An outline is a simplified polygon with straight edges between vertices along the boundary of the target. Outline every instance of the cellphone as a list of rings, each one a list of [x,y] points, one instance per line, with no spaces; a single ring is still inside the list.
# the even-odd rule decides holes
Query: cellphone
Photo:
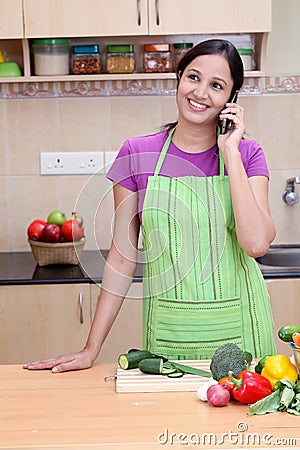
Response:
[[[220,134],[225,134],[231,129],[232,125],[232,121],[226,118],[221,121]],[[232,97],[228,100],[228,103],[236,103],[237,101],[238,95],[238,91],[235,91],[235,92]]]

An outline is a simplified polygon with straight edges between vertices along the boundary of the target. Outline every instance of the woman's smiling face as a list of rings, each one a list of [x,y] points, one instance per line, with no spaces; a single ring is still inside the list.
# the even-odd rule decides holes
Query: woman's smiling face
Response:
[[[186,68],[181,76],[177,92],[178,118],[179,123],[182,120],[197,124],[216,124],[220,112],[229,98],[233,87],[233,81],[228,63],[224,56],[217,54],[212,55],[202,55],[195,58]]]

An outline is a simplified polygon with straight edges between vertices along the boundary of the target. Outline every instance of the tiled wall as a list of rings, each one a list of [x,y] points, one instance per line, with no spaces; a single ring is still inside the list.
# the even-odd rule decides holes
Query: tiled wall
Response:
[[[116,152],[124,140],[131,136],[155,132],[162,124],[176,119],[176,109],[173,82],[157,82],[133,86],[135,92],[131,92],[132,85],[94,85],[80,92],[77,86],[62,84],[42,86],[3,85],[0,94],[0,212],[1,216],[0,251],[29,251],[26,235],[27,225],[35,218],[45,219],[52,209],[61,209],[69,215],[75,209],[85,217],[88,250],[99,246],[105,249],[109,246],[111,235],[112,201],[111,183],[103,175],[91,176],[40,176],[39,155],[41,151],[97,151],[105,153],[104,161],[109,161],[112,152]],[[286,178],[300,176],[300,142],[298,125],[300,121],[300,92],[299,77],[270,78],[249,81],[238,101],[246,109],[247,137],[258,140],[264,148],[271,173],[270,190],[270,205],[277,228],[276,243],[300,243],[300,202],[294,206],[287,206],[282,200]],[[300,184],[296,189],[300,192]]]

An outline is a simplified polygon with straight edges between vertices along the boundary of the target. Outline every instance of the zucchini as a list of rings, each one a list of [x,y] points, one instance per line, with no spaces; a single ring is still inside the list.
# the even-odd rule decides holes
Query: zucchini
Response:
[[[152,374],[162,374],[163,370],[163,366],[164,362],[162,358],[147,358],[141,360],[138,365],[139,370],[143,372],[143,373]]]
[[[285,342],[289,342],[292,341],[292,337],[293,333],[298,332],[300,333],[300,325],[288,325],[281,327],[278,331],[278,336],[281,340]]]
[[[184,374],[185,373],[181,371],[177,371],[176,369],[176,371],[167,375],[170,378],[179,378],[183,376]]]
[[[118,363],[121,369],[126,370],[131,369],[138,368],[139,362],[144,359],[147,358],[152,358],[153,354],[148,351],[138,350],[136,351],[132,351],[126,354],[121,354],[118,359]]]
[[[173,367],[174,368],[168,367],[170,368],[166,367],[163,367],[162,371],[162,375],[167,375],[177,372],[177,369]]]

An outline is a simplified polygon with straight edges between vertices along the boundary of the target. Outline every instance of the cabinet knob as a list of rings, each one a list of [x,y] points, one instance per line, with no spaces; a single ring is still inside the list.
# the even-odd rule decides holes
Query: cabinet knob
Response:
[[[159,26],[160,24],[159,8],[159,0],[157,0],[155,1],[156,17],[156,25]]]
[[[84,323],[83,310],[83,295],[81,291],[79,294],[79,301],[80,317],[80,323],[82,324]]]
[[[137,20],[138,26],[141,26],[141,0],[137,0]]]

